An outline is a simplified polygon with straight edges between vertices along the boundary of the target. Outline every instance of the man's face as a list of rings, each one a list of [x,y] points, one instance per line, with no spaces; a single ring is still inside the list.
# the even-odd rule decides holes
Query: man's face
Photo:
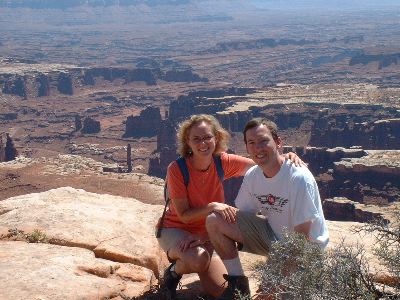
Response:
[[[282,147],[282,143],[279,137],[275,142],[270,131],[265,125],[260,125],[258,126],[247,130],[246,135],[247,145],[246,143],[246,148],[251,158],[256,164],[262,167],[265,166],[274,166],[279,160],[280,155],[278,150]]]

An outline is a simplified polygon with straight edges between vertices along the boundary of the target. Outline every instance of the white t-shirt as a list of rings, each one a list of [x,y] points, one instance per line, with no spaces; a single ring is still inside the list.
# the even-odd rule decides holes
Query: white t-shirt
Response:
[[[281,239],[284,228],[290,231],[294,230],[295,226],[302,224],[308,221],[312,221],[310,235],[311,239],[319,244],[321,248],[325,248],[329,240],[329,235],[324,216],[317,184],[311,172],[305,167],[297,167],[285,160],[278,173],[274,177],[270,178],[265,177],[262,170],[259,166],[255,166],[248,170],[244,178],[242,185],[235,201],[236,207],[244,211],[258,213],[260,210],[263,215],[267,217],[269,223],[276,236]]]

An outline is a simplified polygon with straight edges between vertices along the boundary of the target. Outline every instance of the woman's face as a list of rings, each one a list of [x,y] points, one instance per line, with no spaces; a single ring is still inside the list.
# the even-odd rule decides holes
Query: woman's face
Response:
[[[194,124],[190,130],[188,138],[187,143],[192,150],[194,157],[199,156],[211,156],[215,150],[217,141],[212,129],[212,126],[208,123],[202,120],[200,123]]]

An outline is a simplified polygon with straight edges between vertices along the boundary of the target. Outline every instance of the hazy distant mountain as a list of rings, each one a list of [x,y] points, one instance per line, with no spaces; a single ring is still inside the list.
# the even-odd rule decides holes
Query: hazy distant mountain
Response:
[[[320,8],[339,9],[337,10],[346,9],[350,9],[375,8],[391,6],[395,6],[400,7],[400,0],[328,0],[330,1],[324,0],[251,0],[250,2],[254,5],[261,8],[270,9],[294,9],[305,8],[303,9],[312,8]]]
[[[237,6],[238,10],[246,6],[254,6],[266,9],[304,9],[317,8],[342,9],[369,8],[375,8],[391,6],[400,7],[400,0],[329,0],[331,1],[323,0],[0,0],[0,7],[6,7],[15,8],[22,7],[38,9],[52,8],[53,9],[62,9],[84,5],[93,7],[106,6],[119,6],[142,5],[146,5],[151,7],[163,5],[172,6],[177,6],[191,4],[221,7],[225,5],[231,8]]]
[[[12,8],[23,7],[41,9],[45,8],[62,9],[66,8],[79,6],[83,5],[92,6],[111,6],[116,5],[123,6],[144,4],[149,6],[166,5],[180,5],[189,3],[192,0],[0,0],[0,7],[10,7]]]

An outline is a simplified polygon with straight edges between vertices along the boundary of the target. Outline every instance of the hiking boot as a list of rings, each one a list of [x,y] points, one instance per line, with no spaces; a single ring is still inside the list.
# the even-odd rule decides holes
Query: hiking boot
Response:
[[[179,283],[182,277],[183,276],[178,274],[174,271],[170,269],[175,265],[174,261],[164,272],[164,274],[162,280],[161,289],[166,292],[167,296],[167,299],[175,299],[176,297],[176,290]]]
[[[248,279],[246,276],[233,276],[225,274],[223,276],[226,280],[228,282],[228,286],[220,297],[215,300],[237,300],[239,299],[239,295],[242,296],[250,296],[250,291]]]

